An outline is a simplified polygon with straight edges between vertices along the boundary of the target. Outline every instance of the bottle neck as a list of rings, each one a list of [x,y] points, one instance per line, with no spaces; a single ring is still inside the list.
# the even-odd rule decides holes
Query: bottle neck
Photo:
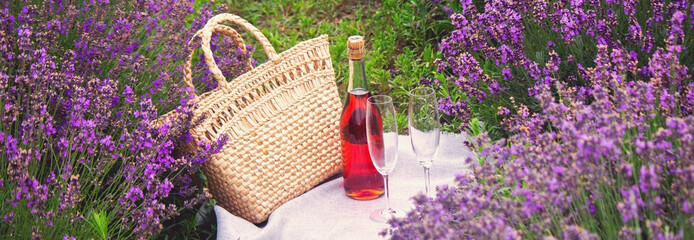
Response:
[[[366,77],[364,60],[362,59],[358,60],[354,60],[350,59],[349,62],[349,82],[347,91],[349,92],[355,89],[361,88],[369,91],[368,83]]]

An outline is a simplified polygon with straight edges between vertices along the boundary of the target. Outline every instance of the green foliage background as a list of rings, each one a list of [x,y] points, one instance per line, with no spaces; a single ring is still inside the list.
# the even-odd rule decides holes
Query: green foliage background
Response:
[[[406,133],[407,121],[406,113],[408,97],[408,92],[418,84],[421,77],[434,77],[436,68],[433,64],[433,60],[440,57],[438,50],[438,40],[450,33],[452,26],[445,12],[434,1],[418,0],[404,1],[400,0],[366,1],[330,0],[306,1],[279,0],[271,1],[227,0],[227,5],[231,13],[241,16],[258,27],[270,41],[278,52],[285,51],[300,42],[325,34],[329,35],[331,44],[331,54],[340,93],[344,97],[348,75],[348,61],[346,57],[346,39],[352,35],[361,35],[365,37],[367,46],[367,55],[365,59],[369,83],[373,94],[387,94],[393,97],[397,113],[398,124],[401,133]],[[244,40],[256,46],[255,58],[262,63],[268,58],[254,39],[246,33],[242,33]],[[444,119],[450,123],[443,126],[446,130],[455,131],[459,125],[450,119]]]

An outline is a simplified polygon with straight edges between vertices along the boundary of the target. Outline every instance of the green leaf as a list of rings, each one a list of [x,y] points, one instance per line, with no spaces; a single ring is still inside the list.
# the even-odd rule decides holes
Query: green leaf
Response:
[[[510,195],[510,192],[511,188],[509,187],[504,187],[497,189],[495,192],[495,194],[502,194],[507,197],[511,196]]]
[[[434,56],[433,51],[431,47],[432,46],[426,46],[422,54],[424,62],[429,63],[429,62],[433,62],[433,58]]]
[[[92,211],[90,220],[89,218],[88,220],[88,224],[96,231],[98,236],[102,239],[107,239],[108,237],[107,232],[108,234],[108,225],[110,221],[105,211],[99,211],[98,213],[94,211]]]
[[[482,129],[483,129],[481,126],[478,118],[472,118],[469,123],[470,131],[469,129],[469,134],[473,136],[478,136],[482,133]]]

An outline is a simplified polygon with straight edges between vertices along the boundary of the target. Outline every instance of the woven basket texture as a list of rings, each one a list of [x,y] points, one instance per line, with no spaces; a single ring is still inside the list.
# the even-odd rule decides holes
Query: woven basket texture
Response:
[[[195,142],[216,140],[222,134],[227,135],[229,139],[226,145],[203,166],[210,191],[217,204],[234,214],[255,223],[264,222],[275,209],[284,203],[300,195],[341,170],[342,165],[339,132],[340,102],[330,55],[327,35],[302,42],[284,52],[277,54],[272,46],[257,28],[239,17],[231,14],[220,14],[210,19],[196,35],[201,38],[201,46],[207,67],[218,82],[218,88],[197,96],[198,106],[194,114],[198,116],[206,115],[205,121],[190,132]],[[216,64],[209,46],[212,34],[217,32],[231,38],[241,49],[245,49],[243,41],[237,32],[229,26],[221,25],[222,22],[229,22],[244,28],[262,44],[269,61],[245,73],[228,83]],[[184,69],[186,86],[192,87],[191,55]],[[164,114],[161,119],[165,119],[175,113]]]

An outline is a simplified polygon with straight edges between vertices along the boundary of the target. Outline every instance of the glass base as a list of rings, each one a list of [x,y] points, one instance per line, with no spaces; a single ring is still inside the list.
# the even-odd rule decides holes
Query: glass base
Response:
[[[395,217],[400,218],[405,217],[405,212],[399,209],[389,208],[382,208],[374,210],[371,214],[371,219],[374,221],[384,223],[391,219]]]

